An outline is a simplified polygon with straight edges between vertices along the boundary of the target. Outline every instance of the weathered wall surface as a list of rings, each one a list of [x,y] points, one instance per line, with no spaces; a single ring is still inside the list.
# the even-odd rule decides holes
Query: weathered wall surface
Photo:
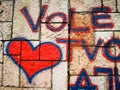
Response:
[[[0,0],[0,90],[120,90],[120,0]]]

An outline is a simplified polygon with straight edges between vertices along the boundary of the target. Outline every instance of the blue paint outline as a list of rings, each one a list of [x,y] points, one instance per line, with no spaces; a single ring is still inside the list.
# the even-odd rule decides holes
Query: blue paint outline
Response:
[[[107,46],[112,46],[110,45],[115,44],[120,45],[120,39],[116,38],[111,38],[113,39],[109,40],[110,41],[106,43],[105,46],[107,48],[104,48],[104,54],[107,59],[113,62],[116,62],[114,61],[119,62],[120,60],[120,56],[115,56],[117,55],[112,56],[109,52],[109,47]]]
[[[98,29],[105,28],[113,28],[114,26],[115,25],[111,22],[103,23],[98,22],[99,19],[103,20],[102,19],[104,20],[109,19],[107,20],[111,19],[111,15],[107,14],[109,13],[104,13],[105,12],[111,12],[111,8],[109,7],[105,7],[105,5],[102,9],[102,7],[98,7],[92,8],[92,12],[95,12],[100,13],[98,12],[103,13],[105,14],[103,14],[99,15],[95,13],[95,15],[94,13],[92,18],[93,22],[93,25],[95,29],[96,29],[100,28]]]
[[[72,19],[70,19],[70,24],[71,24],[70,28],[72,32],[77,33],[75,32],[79,33],[77,32],[86,33],[90,31],[90,28],[88,27],[83,26],[85,27],[78,27],[76,28],[72,27]],[[73,18],[73,14],[75,14],[75,11],[71,9],[70,12],[70,17]]]
[[[57,32],[61,31],[66,25],[66,23],[60,23],[62,24],[58,27],[53,27],[55,26],[51,25],[50,21],[54,18],[57,17],[61,17],[62,18],[62,22],[66,22],[67,20],[66,14],[65,14],[62,12],[57,12],[55,13],[54,13],[47,17],[47,18],[45,22],[49,23],[47,24],[46,25],[46,26],[50,31]]]
[[[28,24],[33,32],[38,32],[38,29],[40,25],[41,21],[41,20],[45,15],[48,8],[48,6],[47,5],[43,5],[41,10],[40,13],[40,14],[37,19],[36,23],[34,23],[34,21],[29,12],[27,8],[28,7],[24,7],[20,10],[22,14],[25,18]]]
[[[85,69],[81,69],[83,70],[81,71],[79,76],[78,76],[77,80],[74,85],[70,86],[70,90],[98,90],[98,89],[97,85],[92,84],[92,83]],[[87,84],[86,86],[80,86],[81,82],[82,84],[82,79],[85,79]]]
[[[30,84],[31,84],[34,77],[39,73],[43,71],[54,67],[59,64],[62,59],[63,55],[62,57],[62,52],[59,46],[54,43],[50,42],[39,43],[37,46],[33,46],[31,42],[29,42],[31,41],[23,37],[16,37],[18,38],[11,39],[11,40],[7,45],[5,51],[7,53],[7,57],[8,55],[14,63],[21,69],[22,69],[22,70],[25,74]],[[59,58],[60,62],[59,60],[55,65],[47,67],[47,68],[42,69],[38,71],[34,74],[32,75],[34,76],[30,77],[23,67],[19,64],[18,64],[14,58],[13,58],[11,54],[10,56],[9,49],[10,44],[14,41],[27,41],[32,48],[32,50],[36,50],[37,47],[42,45],[45,44],[51,44],[58,48],[58,49],[60,53],[60,60]]]
[[[115,90],[120,90],[120,84],[119,73],[117,72],[119,72],[117,67],[115,67],[114,70],[115,76],[116,74],[115,79]]]
[[[96,44],[93,52],[90,52],[90,50],[86,44],[86,42],[83,38],[82,41],[81,40],[84,50],[85,48],[85,51],[87,55],[87,56],[91,62],[95,60],[98,52],[99,48],[98,46],[102,45],[103,41],[104,40],[100,39],[96,42],[98,43]]]
[[[107,90],[113,90],[113,76],[112,78],[113,75],[112,68],[108,68],[98,67],[93,68],[95,69],[94,74],[97,75],[99,74],[97,73],[107,73],[108,75],[109,88],[108,86],[109,89]]]

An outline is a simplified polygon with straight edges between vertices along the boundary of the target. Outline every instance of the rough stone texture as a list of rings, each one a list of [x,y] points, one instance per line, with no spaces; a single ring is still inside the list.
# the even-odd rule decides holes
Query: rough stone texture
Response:
[[[113,32],[109,31],[111,32],[94,32],[95,36],[95,42],[96,46],[99,39],[103,40],[103,44],[99,45],[99,46],[103,46],[106,45],[104,44],[108,42],[107,41],[111,39],[113,36]]]
[[[111,8],[112,12],[116,12],[116,2],[113,0],[104,0],[103,3],[104,6],[107,6]]]
[[[55,0],[42,0],[42,5],[48,5],[48,10],[47,8],[46,14],[43,19],[42,22],[46,22],[47,17],[54,13],[62,12],[62,13],[66,14],[67,17],[68,15],[68,1],[66,0],[59,0],[61,1]],[[62,18],[56,17],[49,22],[62,22],[61,19]],[[54,9],[53,10],[53,8],[54,8]],[[67,21],[66,20],[66,22],[67,22]]]
[[[57,43],[56,40],[59,39],[64,39],[68,40],[68,27],[66,24],[65,26],[62,30],[55,32],[54,32],[50,30],[46,27],[46,24],[42,24],[41,27],[41,37],[40,35],[41,39],[40,38],[41,42],[51,42],[59,46],[61,49],[63,57],[62,60],[67,60],[66,56],[67,52],[66,54],[67,50],[66,46],[67,48],[67,42],[62,44],[63,43]],[[53,24],[51,23],[55,28],[60,26],[62,23],[60,24]]]
[[[12,13],[13,9],[13,1],[8,1],[2,0],[4,1],[0,1],[1,5],[0,3],[0,21],[12,21],[12,15],[13,11]]]
[[[101,6],[101,0],[88,0],[90,1],[86,0],[82,1],[84,0],[71,0],[71,8],[75,8],[76,11],[81,12],[91,12],[92,8],[95,7]]]
[[[91,90],[109,90],[109,86],[111,90],[120,90],[119,86],[117,86],[120,82],[120,36],[120,0],[0,0],[0,90],[68,90],[73,86],[78,85],[78,88],[72,90],[89,90],[91,89],[87,87],[98,86]],[[60,60],[55,59],[51,60],[58,54],[55,49],[45,49],[50,47],[47,43],[52,43],[58,49],[59,55]],[[47,44],[48,46],[42,48],[45,51],[39,51],[42,49],[40,48],[41,44],[39,43]],[[104,41],[101,44],[97,41],[100,39]],[[23,38],[26,40],[20,39],[18,40],[18,36]],[[28,79],[28,75],[32,77],[32,80]],[[13,38],[17,38],[17,40],[12,41]],[[76,83],[79,79],[80,77],[80,82]],[[41,59],[42,55],[45,57]],[[93,11],[94,8],[97,11]],[[44,9],[46,5],[46,10]],[[48,52],[49,56],[46,54]],[[48,58],[47,61],[45,58]],[[83,89],[80,87],[84,87]],[[12,44],[11,46],[10,41]]]
[[[106,76],[91,76],[89,77],[91,81],[91,82],[93,85],[97,85],[98,86],[98,90],[107,90],[108,88],[108,83],[107,85],[108,79],[108,77]],[[70,79],[71,84],[75,84],[76,81],[79,76],[71,76]]]
[[[120,0],[117,0],[117,5],[118,3],[117,7],[119,12],[120,12]]]
[[[11,31],[12,23],[10,22],[11,23],[5,22],[7,23],[0,23],[0,40],[7,40],[11,39]]]
[[[119,45],[115,44],[116,56],[117,57],[119,57],[120,56],[120,52],[119,47],[120,49]],[[120,38],[120,32],[114,32],[115,36],[115,38]],[[116,64],[118,68],[118,73],[120,76],[120,63],[119,62]],[[117,60],[116,59],[116,61],[117,61]]]
[[[4,53],[3,48],[3,44],[0,40],[0,62],[3,62],[3,51]]]
[[[91,14],[83,13],[82,14],[74,13],[72,16],[71,22],[72,22],[71,26],[71,30],[70,36],[72,36],[69,38],[74,39],[75,39],[79,41],[80,43],[81,41],[82,39],[83,41],[83,39],[87,41],[87,45],[94,45],[94,31],[93,33],[94,30],[92,24],[91,18]],[[82,32],[82,30],[78,31],[79,30],[74,31],[74,30],[75,29],[84,28],[86,28],[86,27],[90,29],[86,31],[83,30]],[[79,45],[81,45],[83,44],[79,43]],[[72,28],[75,28],[73,30]]]
[[[68,78],[67,71],[67,62],[61,62],[60,65],[55,68],[54,67],[52,73],[53,71],[52,81],[53,85],[52,83],[53,87],[53,90],[67,90],[68,82],[67,83],[68,79],[67,76]],[[59,71],[59,72],[58,73],[58,71]],[[56,77],[57,77],[57,78],[56,79]]]
[[[94,60],[90,61],[86,53],[85,54],[85,50],[81,47],[74,47],[73,52],[72,58],[72,62],[70,64],[70,74],[73,75],[79,75],[79,73],[83,68],[86,69],[86,70],[89,76],[90,75],[94,75],[94,68],[97,67],[111,68],[114,69],[114,65],[116,65],[107,59],[108,58],[103,57],[103,53],[102,52],[103,48],[99,47],[98,52]],[[94,47],[89,47],[88,45],[88,47],[90,51],[90,52],[94,50],[96,48]],[[114,48],[111,47],[110,50],[112,51],[113,55],[115,55],[114,52]],[[107,74],[102,74],[105,75]]]
[[[4,58],[3,71],[3,86],[19,86],[19,68],[9,59],[11,58],[9,58],[5,55],[4,54]]]
[[[36,1],[31,0],[27,1],[23,0],[22,1],[18,0],[14,1],[16,2],[15,5],[14,15],[13,22],[14,20],[13,25],[13,35],[12,36],[13,38],[18,37],[25,37],[29,39],[35,40],[39,40],[39,31],[40,31],[38,27],[38,32],[34,33],[32,31],[30,27],[22,13],[19,11],[24,7],[26,7],[28,9],[29,13],[31,16],[33,20],[33,21],[35,25],[38,18],[40,10],[41,9],[37,7],[39,7],[39,0],[34,0]]]
[[[99,19],[98,22],[101,23],[113,23],[113,27],[111,28],[95,28],[95,31],[113,31],[120,30],[120,22],[119,24],[120,20],[119,22],[120,14],[115,12],[116,13],[107,13],[108,14],[112,17],[109,19]],[[97,13],[100,14],[98,15],[104,14],[106,13]]]
[[[42,73],[36,75],[34,79],[33,79],[31,84],[30,85],[24,73],[22,71],[21,73],[21,77],[20,75],[21,79],[21,87],[40,87],[44,88],[42,87],[50,88],[51,86],[51,70],[45,70],[47,71],[43,71]]]

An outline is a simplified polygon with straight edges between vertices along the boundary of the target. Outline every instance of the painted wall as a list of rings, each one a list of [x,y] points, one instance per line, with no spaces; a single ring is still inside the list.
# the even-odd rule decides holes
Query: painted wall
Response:
[[[120,0],[1,0],[0,3],[0,90],[120,90],[120,28]]]

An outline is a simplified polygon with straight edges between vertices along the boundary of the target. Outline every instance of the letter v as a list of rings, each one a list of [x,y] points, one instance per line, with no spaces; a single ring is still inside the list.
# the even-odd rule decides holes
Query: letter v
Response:
[[[90,61],[94,61],[98,52],[98,47],[99,49],[98,45],[99,47],[103,42],[103,40],[99,39],[97,43],[97,45],[95,45],[95,48],[93,52],[91,53],[89,49],[86,44],[85,40],[82,40],[82,44],[84,49],[85,49],[87,55]]]
[[[26,7],[24,7],[20,10],[23,15],[28,23],[30,27],[33,32],[38,32],[38,29],[40,25],[41,20],[44,16],[48,7],[47,5],[43,5],[41,10],[40,13],[40,14],[37,20],[36,24],[34,24],[33,20],[30,14],[29,13],[29,12]]]

